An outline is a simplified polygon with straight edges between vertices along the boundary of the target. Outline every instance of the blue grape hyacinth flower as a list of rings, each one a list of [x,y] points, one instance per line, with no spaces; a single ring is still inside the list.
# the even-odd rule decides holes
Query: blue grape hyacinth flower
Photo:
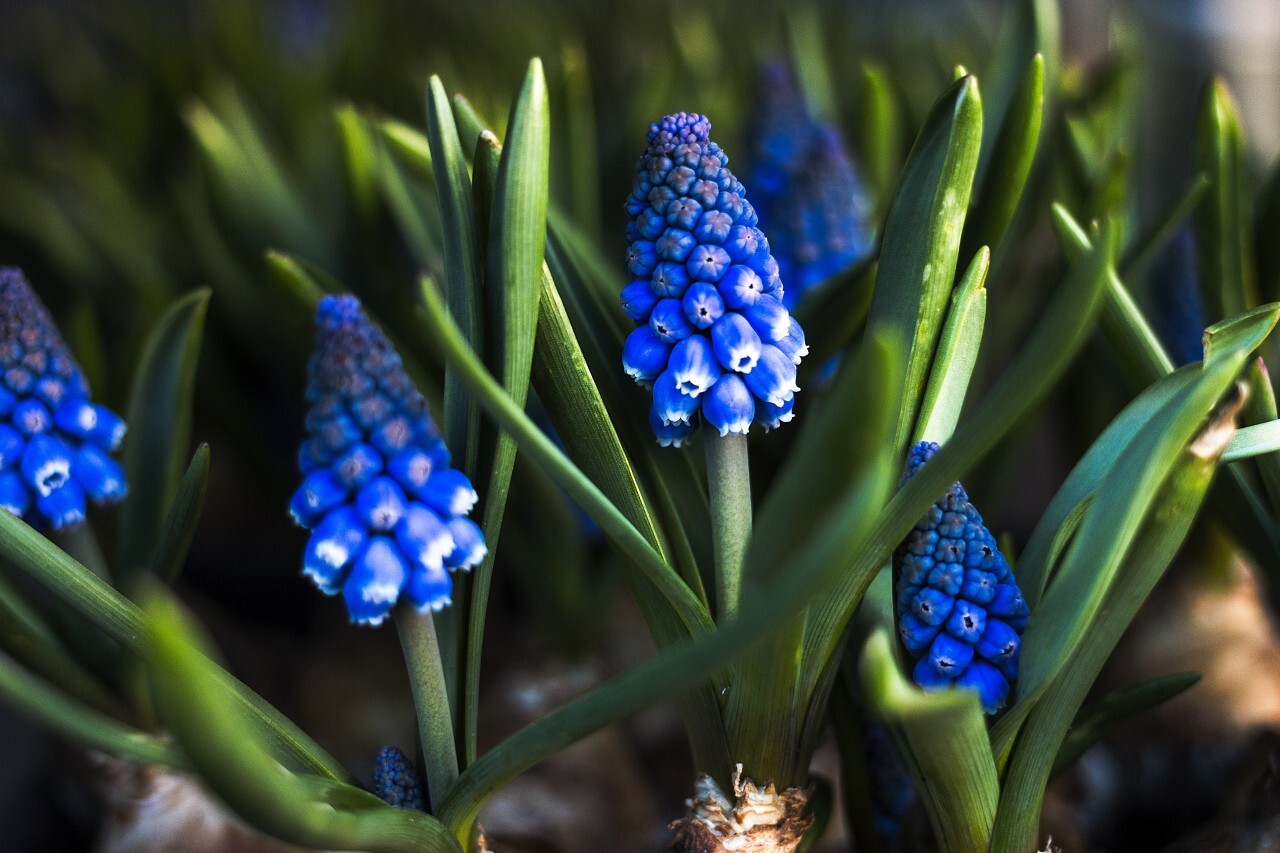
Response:
[[[753,142],[753,167],[747,179],[762,227],[771,235],[771,246],[783,280],[787,282],[786,306],[793,309],[811,289],[870,254],[874,248],[873,206],[838,130],[815,119],[809,112],[788,65],[773,60],[762,65],[759,90],[750,138]]]
[[[1028,620],[1028,609],[1008,564],[961,484],[957,482],[934,504],[895,553],[898,629],[904,646],[917,662],[913,670],[914,681],[926,690],[942,690],[954,686],[977,691],[985,713],[993,714],[1004,705],[1018,673],[1022,633]],[[935,442],[920,442],[910,450],[904,483],[940,448]]]
[[[125,422],[113,411],[91,401],[89,386],[46,309],[17,268],[0,268],[0,506],[35,526],[61,530],[73,527],[85,520],[86,500],[103,505],[120,501],[128,493],[124,468],[108,454],[117,449],[126,432]]]
[[[309,366],[307,437],[299,450],[299,465],[304,477],[290,504],[295,521],[312,532],[303,557],[304,571],[325,594],[342,594],[354,623],[378,625],[402,596],[420,611],[439,610],[451,602],[452,580],[448,570],[468,569],[483,560],[487,550],[480,528],[467,517],[478,497],[465,474],[450,467],[450,455],[428,413],[424,401],[403,368],[401,360],[381,331],[369,321],[354,296],[325,297],[318,306],[316,347]]]
[[[807,351],[803,331],[782,302],[784,290],[778,267],[743,186],[727,167],[728,157],[709,137],[710,123],[702,114],[676,113],[651,126],[627,203],[627,265],[633,278],[620,294],[624,310],[638,325],[625,342],[622,355],[624,370],[639,383],[653,388],[650,423],[660,444],[680,446],[704,417],[721,436],[746,433],[753,423],[772,429],[792,419],[797,367]]]
[[[425,811],[425,804],[420,777],[409,758],[397,747],[388,745],[383,747],[376,756],[373,777],[373,793],[389,805],[399,808]]]

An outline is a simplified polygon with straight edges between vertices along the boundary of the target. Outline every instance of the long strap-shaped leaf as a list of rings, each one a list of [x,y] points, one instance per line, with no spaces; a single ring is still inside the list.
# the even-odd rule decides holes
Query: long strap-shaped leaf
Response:
[[[143,619],[136,606],[10,513],[0,511],[0,559],[27,574],[81,614],[110,638],[133,653],[142,653]],[[218,684],[245,712],[271,744],[273,757],[294,769],[345,780],[348,775],[341,765],[281,713],[228,673],[218,670]]]
[[[942,849],[956,853],[986,853],[995,818],[1000,789],[995,765],[992,759],[981,708],[973,692],[953,690],[929,695],[908,682],[898,669],[888,635],[882,627],[868,639],[861,658],[862,679],[867,698],[877,714],[901,732],[917,786]]]
[[[391,853],[451,853],[462,848],[439,821],[417,810],[392,808],[362,791],[345,786],[323,789],[313,782],[314,777],[300,777],[277,763],[243,714],[245,709],[231,700],[222,688],[222,670],[210,660],[174,602],[156,588],[147,602],[144,651],[152,673],[158,710],[196,769],[202,782],[252,826],[290,843],[324,849],[370,850]]]
[[[1206,404],[1230,385],[1243,362],[1243,351],[1238,361],[1234,357],[1206,367],[1198,382],[1165,408],[1172,417],[1164,431],[1158,428],[1134,438],[1134,465],[1120,461],[1113,476],[1117,498],[1134,498],[1125,486],[1140,482],[1127,476],[1145,459],[1163,458],[1167,477],[1155,496],[1159,507],[1129,542],[1100,542],[1092,537],[1109,525],[1106,491],[1080,531],[1072,551],[1094,558],[1101,556],[1097,544],[1126,559],[1123,569],[1105,594],[1104,612],[1086,624],[1086,632],[1069,649],[1069,658],[1031,712],[1013,750],[1003,789],[991,846],[993,853],[1028,850],[1036,846],[1041,803],[1058,753],[1079,708],[1107,658],[1182,543],[1204,499],[1221,452],[1232,432],[1235,409],[1228,410],[1196,435]],[[1049,589],[1073,593],[1064,569],[1063,580]],[[1028,628],[1051,606],[1048,596]],[[1167,438],[1182,438],[1169,453]],[[1186,431],[1188,420],[1192,426],[1191,436]]]

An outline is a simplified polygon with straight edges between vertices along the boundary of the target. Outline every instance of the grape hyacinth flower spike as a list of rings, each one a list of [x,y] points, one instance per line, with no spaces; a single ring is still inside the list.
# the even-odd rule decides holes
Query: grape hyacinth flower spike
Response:
[[[316,348],[309,365],[307,437],[299,450],[299,465],[304,477],[291,502],[291,513],[298,524],[312,531],[303,559],[304,571],[326,595],[343,594],[352,622],[375,625],[381,623],[401,596],[420,611],[438,610],[450,603],[452,586],[449,570],[472,568],[483,559],[487,551],[480,528],[467,517],[478,497],[466,475],[450,467],[450,455],[428,413],[424,401],[403,368],[401,360],[381,331],[369,321],[354,296],[332,296],[323,298],[318,307]]]
[[[916,683],[929,692],[956,686],[976,691],[985,712],[992,715],[1004,705],[1018,673],[1022,633],[1028,620],[1028,609],[1008,564],[961,484],[957,482],[935,503],[894,554],[899,634],[907,650],[917,661],[912,674]],[[904,483],[940,448],[935,442],[921,442],[911,448]]]
[[[422,811],[426,810],[420,777],[409,758],[397,747],[388,745],[383,747],[376,756],[373,777],[373,793],[389,805],[399,808]]]
[[[628,250],[625,258],[632,278],[621,294],[622,307],[638,326],[627,338],[622,355],[624,370],[638,382],[652,388],[651,426],[662,446],[680,446],[704,417],[721,436],[746,433],[753,422],[770,429],[792,419],[797,366],[808,351],[801,328],[783,305],[783,284],[775,260],[742,184],[727,167],[728,157],[709,137],[710,121],[700,114],[676,113],[651,126],[626,205]]]
[[[792,309],[812,288],[872,253],[875,240],[872,204],[837,129],[812,117],[788,65],[777,60],[763,64],[750,138],[753,142],[753,168],[747,179],[763,229],[767,229],[782,278],[788,283],[785,304]]]
[[[18,268],[0,268],[0,497],[0,506],[35,526],[61,530],[76,526],[85,519],[86,499],[99,504],[116,503],[127,494],[126,477],[121,465],[108,454],[117,449],[126,431],[124,421],[113,411],[91,402],[88,384],[46,310]]]

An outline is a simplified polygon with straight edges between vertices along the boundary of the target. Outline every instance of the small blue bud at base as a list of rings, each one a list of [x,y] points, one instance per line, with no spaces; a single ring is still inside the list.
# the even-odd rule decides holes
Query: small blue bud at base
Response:
[[[911,675],[924,690],[963,689],[975,691],[986,714],[995,714],[1006,702],[1017,677],[1022,632],[1030,615],[1010,568],[960,483],[953,483],[894,553],[898,632],[904,648],[917,662]],[[910,478],[939,449],[937,444],[922,441],[911,449],[903,482]]]
[[[420,777],[412,763],[402,751],[393,746],[385,746],[380,750],[375,759],[373,778],[373,793],[385,802],[397,808],[425,811],[425,802],[422,783]]]

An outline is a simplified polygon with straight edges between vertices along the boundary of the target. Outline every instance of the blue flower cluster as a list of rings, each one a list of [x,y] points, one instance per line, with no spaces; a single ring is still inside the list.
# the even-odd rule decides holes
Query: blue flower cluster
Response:
[[[313,531],[304,554],[304,571],[325,594],[343,594],[353,622],[378,625],[402,595],[419,610],[439,610],[451,601],[452,581],[447,569],[467,569],[481,562],[487,550],[479,527],[467,517],[478,497],[466,475],[450,466],[450,455],[429,416],[423,399],[404,370],[400,358],[380,330],[366,318],[355,296],[324,297],[318,308],[316,349],[309,364],[307,438],[299,450],[299,466],[305,477],[290,503],[294,520]]]
[[[708,136],[711,123],[702,115],[677,113],[648,128],[648,146],[640,159],[626,207],[628,217],[626,262],[633,278],[620,295],[626,313],[639,325],[627,338],[623,351],[623,369],[639,383],[652,386],[651,424],[662,446],[681,445],[703,417],[722,435],[745,434],[753,422],[771,429],[792,418],[797,366],[807,350],[802,329],[781,302],[784,292],[778,266],[743,187],[727,167],[728,157]]]
[[[389,805],[399,808],[425,811],[425,804],[420,777],[412,763],[402,751],[393,746],[384,746],[376,756],[373,777],[373,793]]]
[[[77,525],[85,519],[86,498],[100,504],[117,502],[127,494],[126,476],[121,466],[107,454],[117,449],[127,430],[122,419],[106,407],[91,403],[88,383],[61,338],[49,314],[18,268],[0,268],[0,506],[34,525],[60,530]]]
[[[809,290],[871,253],[875,243],[872,203],[846,151],[845,143],[837,129],[812,118],[788,65],[774,60],[763,65],[752,131],[754,168],[747,179],[762,226],[768,231],[779,272],[788,287],[784,304],[793,309]]]
[[[917,661],[912,678],[925,690],[942,690],[953,685],[977,691],[985,712],[991,715],[1004,705],[1018,672],[1022,632],[1028,619],[1028,609],[1005,558],[958,481],[934,504],[895,553],[899,631],[904,645]],[[921,442],[911,448],[904,483],[940,448],[935,442]]]

